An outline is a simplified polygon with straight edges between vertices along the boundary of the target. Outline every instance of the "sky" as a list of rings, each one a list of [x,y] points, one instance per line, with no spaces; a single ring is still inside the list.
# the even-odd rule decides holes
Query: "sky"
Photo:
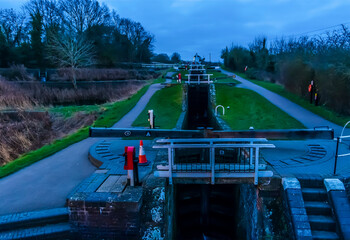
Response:
[[[270,40],[280,37],[299,36],[303,33],[316,34],[312,31],[326,28],[345,23],[350,27],[350,0],[237,0],[100,0],[110,8],[116,10],[119,15],[139,22],[155,36],[154,49],[155,53],[166,53],[170,55],[175,52],[180,53],[182,59],[190,60],[196,52],[208,60],[211,55],[211,61],[219,61],[221,52],[226,46],[239,45],[247,46],[257,36],[265,36]],[[26,0],[0,0],[0,8],[19,8]]]

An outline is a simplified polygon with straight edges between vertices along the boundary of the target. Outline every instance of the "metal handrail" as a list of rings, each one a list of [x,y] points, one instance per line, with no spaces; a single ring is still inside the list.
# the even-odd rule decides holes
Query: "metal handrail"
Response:
[[[343,136],[344,131],[346,128],[346,127],[350,122],[349,120],[344,126],[340,135],[337,139],[336,151],[335,155],[334,172],[334,176],[336,173],[337,163],[338,157],[341,157],[350,156],[350,153],[342,154],[338,154],[339,148],[339,142],[340,144],[342,139],[350,138],[350,135],[346,136]]]
[[[187,172],[187,168],[189,163],[192,171],[192,165],[200,165],[202,162],[187,163],[182,166],[185,166],[184,170],[180,167],[175,167],[174,160],[175,158],[175,149],[209,149],[209,164],[211,167],[211,183],[215,185],[215,173],[217,168],[215,160],[216,156],[215,153],[215,149],[220,148],[233,148],[242,149],[246,148],[250,149],[249,160],[243,155],[243,160],[250,164],[241,164],[240,166],[243,166],[243,171],[238,167],[238,172],[246,172],[246,169],[254,175],[254,184],[257,185],[258,183],[259,169],[259,148],[275,148],[275,145],[271,144],[258,143],[254,143],[254,141],[266,142],[266,139],[260,138],[262,139],[161,139],[156,142],[160,143],[164,143],[166,144],[152,146],[155,148],[168,148],[169,179],[169,183],[172,184],[173,172],[174,167],[176,172],[182,171]],[[219,165],[219,169],[224,173],[226,169],[226,165],[230,166],[228,171],[229,173],[231,168],[230,164],[236,169],[236,165],[231,163],[224,163],[219,163],[218,164],[223,164],[225,168],[221,169]],[[254,168],[250,168],[250,166],[253,166],[253,152],[255,148],[255,159]],[[206,167],[205,167],[204,171],[208,171],[208,163],[204,163]],[[243,141],[248,143],[238,143]],[[239,149],[237,153],[242,153]],[[179,142],[179,144],[175,144],[175,142]],[[195,143],[197,142],[203,142],[201,143]],[[202,171],[202,167],[199,169]],[[245,168],[248,166],[248,169]],[[237,158],[241,159],[240,157]]]
[[[212,143],[221,142],[261,142],[265,142],[269,141],[265,138],[212,138],[208,139],[204,138],[196,138],[186,139],[182,139],[178,138],[180,139],[159,139],[155,142],[160,143],[171,143],[171,142],[175,143],[175,142],[180,143],[184,143],[203,142],[208,142],[206,143],[214,142]]]
[[[172,143],[172,145],[156,145],[152,147],[155,148],[174,148],[172,149],[181,148],[252,148],[250,147],[257,148],[275,148],[275,145],[273,144],[229,144],[215,144],[208,146],[208,144],[176,144],[176,145]]]

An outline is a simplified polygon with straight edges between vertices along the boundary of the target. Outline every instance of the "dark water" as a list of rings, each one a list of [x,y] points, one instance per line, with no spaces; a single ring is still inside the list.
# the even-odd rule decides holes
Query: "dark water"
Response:
[[[175,224],[176,228],[175,239],[183,240],[206,239],[237,239],[236,234],[237,217],[239,202],[239,185],[209,185],[177,184],[175,187],[175,206],[176,212],[175,216],[176,220]],[[211,104],[210,93],[208,84],[200,85],[188,85],[187,105],[188,103],[187,121],[184,125],[184,129],[219,129],[214,118]],[[193,155],[200,163],[209,163],[209,154],[208,149],[180,149],[174,154],[178,157],[174,161],[188,162],[193,162]]]
[[[239,202],[239,185],[204,185],[178,184],[175,191],[176,193],[175,205],[176,213],[176,239],[190,240],[199,239],[237,239],[237,234],[236,230],[237,222],[237,217]]]
[[[215,120],[215,116],[213,116],[213,112],[211,108],[212,107],[210,103],[211,102],[210,98],[209,85],[207,84],[203,84],[199,85],[189,85],[188,88],[187,104],[188,108],[187,117],[187,121],[185,125],[185,129],[193,130],[200,129],[220,129]]]

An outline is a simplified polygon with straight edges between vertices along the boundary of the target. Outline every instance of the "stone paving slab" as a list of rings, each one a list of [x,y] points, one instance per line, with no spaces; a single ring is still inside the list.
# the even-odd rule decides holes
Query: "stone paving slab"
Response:
[[[47,238],[56,239],[64,239],[66,238],[61,236],[63,235],[67,237],[69,236],[71,231],[71,227],[69,223],[64,223],[60,224],[48,225],[47,226],[31,228],[26,229],[22,229],[0,233],[0,238],[1,240],[18,239],[49,239]]]
[[[105,181],[96,191],[97,192],[106,192],[121,193],[125,189],[127,182],[127,176],[125,175],[109,175]]]
[[[136,154],[138,156],[138,148],[140,141],[138,140],[129,140],[115,139],[110,141],[101,141],[93,145],[90,150],[90,154],[95,158],[102,163],[99,169],[93,174],[78,185],[71,193],[68,197],[68,201],[82,201],[97,202],[110,201],[114,200],[119,201],[116,197],[120,192],[122,196],[129,196],[128,192],[130,189],[126,187],[127,177],[127,172],[124,168],[125,159],[122,155],[124,152],[126,146],[133,146],[137,149]],[[149,165],[145,166],[139,166],[139,178],[141,182],[144,177],[151,173],[154,161],[157,154],[157,151],[152,148],[154,142],[149,140],[143,140],[144,147]],[[104,157],[97,152],[100,148],[101,144],[109,147],[105,151],[114,156]]]
[[[43,219],[43,218],[48,219],[59,218],[64,217],[62,218],[67,218],[66,220],[68,220],[68,210],[67,208],[54,208],[56,209],[51,209],[38,211],[19,213],[7,215],[4,215],[0,216],[0,230],[4,230],[5,229],[9,226],[13,226],[20,223],[24,223],[26,222],[31,223],[35,221]]]
[[[304,141],[269,141],[269,143],[273,143],[276,147],[276,149],[262,149],[261,152],[265,160],[273,169],[276,174],[283,176],[301,176],[316,175],[322,178],[329,177],[333,177],[335,158],[336,140],[306,140]],[[346,157],[338,158],[337,170],[336,172],[338,176],[348,176],[350,173],[350,156]],[[350,152],[346,143],[340,145],[339,152]],[[312,153],[316,151],[320,151],[323,153],[313,157]]]

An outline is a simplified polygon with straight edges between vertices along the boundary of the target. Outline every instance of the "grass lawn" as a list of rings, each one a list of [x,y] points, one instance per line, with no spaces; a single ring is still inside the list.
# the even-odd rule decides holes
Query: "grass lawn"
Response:
[[[219,72],[215,70],[207,70],[207,74],[214,74],[210,77],[213,78],[223,78],[227,77],[227,75],[221,72]]]
[[[341,126],[344,126],[346,122],[350,121],[350,116],[347,116],[341,115],[331,110],[324,106],[315,106],[314,104],[310,104],[309,101],[302,98],[295,94],[288,92],[283,86],[273,83],[256,80],[254,80],[247,78],[245,74],[238,74],[242,77],[258,85],[278,94],[301,106],[306,109],[332,122]]]
[[[213,76],[211,76],[211,79],[219,78],[215,81],[213,82],[217,83],[232,83],[239,84],[240,82],[232,77],[230,77],[225,74],[221,72],[219,72],[212,70],[208,70],[207,73],[209,74],[213,74]]]
[[[213,82],[215,83],[233,83],[237,84],[241,83],[241,82],[231,77],[228,77],[223,79],[219,79],[215,81]]]
[[[237,88],[226,85],[216,85],[216,99],[217,105],[223,105],[226,109],[224,119],[233,130],[248,130],[251,125],[256,129],[300,129],[305,128],[302,124],[275,106],[263,97],[253,91],[247,89]],[[230,105],[230,110],[226,107]],[[220,108],[219,111],[221,113]]]
[[[21,169],[32,164],[53,154],[73,144],[85,139],[89,136],[89,127],[85,127],[70,135],[62,139],[57,140],[50,144],[46,145],[39,149],[28,153],[23,155],[15,160],[1,167],[0,168],[0,177],[4,177]],[[136,105],[136,104],[149,87],[149,84],[140,90],[135,94],[127,99],[107,105],[105,108],[105,110],[94,123],[93,126],[98,127],[110,127],[119,120]]]
[[[72,117],[75,113],[80,112],[86,113],[97,112],[103,111],[105,107],[112,104],[104,104],[102,105],[91,105],[71,106],[60,106],[48,108],[45,109],[43,109],[52,113],[58,113],[65,117],[66,118]]]
[[[171,129],[175,127],[182,110],[182,85],[175,85],[168,87],[164,88],[156,92],[152,97],[147,105],[143,111],[133,123],[132,126],[137,127],[145,127],[149,126],[148,117],[148,110],[153,109],[155,116],[155,126],[164,129]]]

